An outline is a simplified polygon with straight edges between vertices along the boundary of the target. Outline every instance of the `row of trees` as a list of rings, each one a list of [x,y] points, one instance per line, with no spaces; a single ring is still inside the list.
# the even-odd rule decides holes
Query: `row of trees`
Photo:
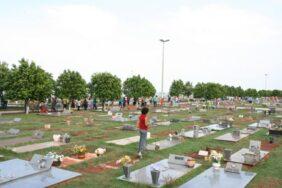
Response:
[[[197,83],[194,88],[190,82],[185,83],[181,80],[174,80],[170,88],[170,95],[173,96],[178,96],[180,95],[189,96],[193,93],[194,97],[197,98],[202,98],[209,99],[229,97],[252,97],[257,98],[255,97],[275,96],[282,97],[282,90],[260,90],[252,89],[250,88],[245,90],[240,87],[241,86],[238,87],[223,85],[216,83]]]
[[[139,76],[133,76],[127,79],[122,83],[120,79],[116,76],[106,72],[93,74],[89,83],[86,82],[78,72],[66,70],[54,81],[52,75],[38,66],[33,62],[29,62],[25,59],[21,59],[18,66],[14,65],[9,69],[8,64],[0,61],[0,100],[2,104],[6,99],[17,100],[23,100],[26,107],[31,100],[43,101],[53,95],[54,95],[62,99],[67,99],[71,100],[84,98],[89,95],[98,99],[104,104],[108,100],[115,100],[120,98],[123,92],[127,96],[136,100],[140,97],[149,97],[155,95],[156,90],[150,81]],[[265,90],[247,89],[245,90],[240,87],[236,87],[217,84],[219,83],[199,83],[194,86],[189,82],[184,83],[182,80],[174,80],[170,88],[170,96],[181,96],[179,95],[189,96],[193,94],[195,98],[203,98],[207,99],[222,98],[228,96],[251,97],[277,96],[282,97],[282,90]]]
[[[104,104],[107,100],[116,100],[120,98],[123,92],[127,96],[136,100],[140,97],[149,97],[155,95],[156,90],[150,81],[139,76],[134,76],[128,79],[122,84],[121,80],[116,76],[106,72],[104,73],[97,73],[92,75],[90,83],[87,83],[78,72],[74,71],[66,70],[55,80],[53,80],[52,75],[38,66],[33,62],[30,63],[24,59],[19,60],[19,66],[13,65],[10,70],[7,63],[0,62],[0,101],[5,101],[6,99],[17,100],[24,100],[26,108],[31,100],[43,101],[53,95],[62,99],[67,99],[71,100],[84,98],[89,95],[98,99]]]

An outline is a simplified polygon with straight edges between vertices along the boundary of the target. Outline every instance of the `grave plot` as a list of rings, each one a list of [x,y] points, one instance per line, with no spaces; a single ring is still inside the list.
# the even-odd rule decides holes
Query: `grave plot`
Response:
[[[261,147],[261,142],[259,141],[254,141],[252,140],[251,139],[249,148],[243,148],[230,156],[225,157],[225,160],[232,162],[244,164],[249,165],[255,165],[260,161],[266,157],[269,153],[268,151],[264,151],[260,149]]]
[[[172,147],[177,145],[181,143],[181,140],[177,138],[172,138],[174,139],[166,138],[168,139],[158,141],[147,145],[147,150],[160,150]]]
[[[20,134],[20,131],[21,130],[12,128],[6,131],[0,131],[0,138],[3,138],[14,137]]]
[[[0,177],[0,187],[5,188],[22,187],[20,188],[39,187],[46,187],[54,185],[71,179],[80,176],[81,174],[65,170],[60,169],[53,167],[51,167],[52,163],[52,159],[46,158],[41,157],[43,156],[38,155],[34,155],[31,161],[27,161],[19,159],[15,159],[7,161],[0,162],[0,168],[1,172]]]
[[[6,117],[5,119],[3,118],[0,119],[0,124],[6,124],[17,123],[21,121],[21,118],[7,119]]]
[[[137,131],[137,130],[136,126],[128,124],[125,125],[117,127],[114,128],[119,129],[125,131]]]
[[[68,116],[72,114],[72,112],[68,111],[65,111],[61,112],[54,112],[42,113],[38,113],[38,115],[45,116],[57,117],[64,116]]]
[[[1,140],[0,145],[0,147],[3,147],[15,145],[22,143],[31,142],[38,140],[38,139],[31,137],[22,137],[20,138],[16,138],[5,140]]]
[[[212,124],[204,127],[202,128],[207,128],[211,130],[212,131],[220,131],[231,127],[229,125],[221,124]]]
[[[193,130],[182,133],[180,134],[183,134],[184,137],[191,138],[198,138],[210,135],[211,134],[215,133],[216,132],[209,130],[211,129],[206,128],[202,127],[204,128],[200,128],[200,127],[196,125],[197,126],[193,126]]]
[[[120,180],[127,181],[129,182],[141,184],[145,184],[154,187],[161,187],[179,178],[193,170],[199,167],[202,164],[195,163],[195,165],[194,166],[190,168],[186,166],[186,162],[189,158],[184,156],[170,155],[169,159],[165,159],[152,164],[135,171],[131,172],[129,179],[124,176],[121,176],[117,178]]]
[[[241,130],[236,130],[231,133],[227,133],[218,137],[214,138],[217,140],[226,141],[234,142],[237,142],[242,139],[247,137],[252,134],[253,134],[260,130],[258,129],[253,130],[251,129],[246,129],[248,128]]]
[[[183,122],[188,122],[199,121],[203,119],[199,116],[193,116],[186,118],[180,120]]]
[[[110,141],[106,141],[106,143],[110,143],[118,145],[127,145],[133,143],[138,142],[140,138],[140,136],[134,136],[132,137],[126,138],[115,140]],[[151,137],[149,131],[147,134],[147,139],[150,139]]]
[[[218,170],[214,171],[213,166],[186,183],[180,186],[180,188],[232,188],[243,188],[247,186],[256,175],[257,174],[252,172],[240,171],[239,173],[235,173],[226,171],[222,168]]]
[[[67,144],[62,142],[56,142],[52,141],[50,142],[38,143],[29,145],[21,146],[12,148],[12,152],[13,151],[17,153],[21,153],[30,152],[34,151],[48,148],[52,147],[56,147],[61,146]]]
[[[77,164],[91,159],[97,158],[97,155],[94,153],[85,153],[85,158],[83,159],[79,159],[76,157],[75,156],[71,157],[64,157],[64,158],[61,165],[60,166],[65,168],[71,165]]]

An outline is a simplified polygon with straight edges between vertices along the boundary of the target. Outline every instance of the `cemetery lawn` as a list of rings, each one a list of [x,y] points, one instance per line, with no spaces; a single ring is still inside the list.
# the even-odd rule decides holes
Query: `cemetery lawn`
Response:
[[[41,130],[45,132],[44,138],[36,142],[52,141],[52,134],[58,134],[69,133],[71,136],[71,143],[65,146],[50,148],[22,154],[17,154],[7,149],[0,149],[0,155],[4,155],[4,158],[0,158],[0,162],[15,158],[30,160],[34,153],[45,155],[50,151],[69,156],[73,155],[71,149],[75,144],[80,145],[86,145],[90,153],[99,147],[104,147],[108,150],[103,156],[78,164],[67,167],[66,169],[73,171],[82,173],[82,176],[57,185],[54,187],[121,187],[125,188],[136,187],[148,187],[144,185],[138,185],[118,180],[116,178],[123,175],[122,168],[116,169],[109,169],[94,173],[87,172],[94,167],[103,163],[114,162],[123,156],[128,155],[132,157],[136,156],[138,142],[124,146],[120,146],[112,144],[107,144],[106,141],[130,137],[138,135],[138,132],[132,131],[124,131],[114,128],[126,124],[136,124],[132,122],[124,123],[111,121],[109,117],[100,115],[107,113],[90,111],[75,112],[68,118],[72,121],[70,127],[66,123],[67,116],[55,117],[42,116],[35,114],[23,115],[3,115],[2,118],[13,118],[18,117],[23,119],[20,123],[10,124],[0,124],[0,131],[7,130],[11,128],[17,128],[21,130],[21,134],[16,137],[32,136],[33,131],[37,130]],[[143,155],[143,159],[133,166],[133,170],[139,169],[152,163],[167,158],[169,154],[173,154],[186,155],[191,154],[207,147],[214,148],[229,148],[237,151],[244,147],[248,148],[250,140],[261,140],[263,143],[268,142],[267,129],[262,129],[254,134],[235,143],[214,140],[214,138],[232,131],[234,128],[220,131],[206,137],[195,139],[187,139],[182,143],[176,146],[166,149],[158,151],[148,151]],[[252,188],[261,187],[282,187],[282,136],[274,138],[274,143],[278,146],[271,150],[268,158],[262,161],[253,167],[244,167],[244,170],[249,171],[256,172],[257,176],[252,180],[248,187]],[[235,120],[234,127],[243,128],[259,119],[263,119],[263,114],[251,113],[247,110],[243,110],[232,112],[228,110],[212,110],[203,113],[197,112],[190,114],[186,111],[171,113],[166,116],[161,113],[154,113],[150,112],[150,116],[156,116],[160,119],[167,120],[175,118],[184,118],[189,115],[198,115],[206,119],[212,119],[220,116],[229,115],[233,115]],[[162,126],[152,127],[150,130],[152,137],[148,143],[164,139],[171,133],[175,131],[179,131],[183,128],[188,129],[192,127],[193,122],[181,122],[177,123],[173,123],[169,126]],[[197,160],[202,166],[165,187],[177,187],[181,185],[205,170],[211,166],[210,162],[202,160]],[[245,122],[238,118],[239,113],[252,117],[254,121]],[[85,126],[84,119],[90,117],[94,119],[94,124],[89,126]],[[44,131],[44,124],[51,124],[51,129]],[[208,123],[196,122],[197,125],[208,125]],[[128,117],[128,111],[124,111],[124,117]],[[21,143],[16,146],[27,145],[27,143]],[[275,115],[270,117],[271,120],[275,120]],[[6,138],[0,138],[0,142]]]

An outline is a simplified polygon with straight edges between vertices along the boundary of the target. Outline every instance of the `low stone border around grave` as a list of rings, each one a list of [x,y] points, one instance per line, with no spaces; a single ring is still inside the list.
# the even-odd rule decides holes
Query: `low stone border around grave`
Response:
[[[256,173],[250,172],[242,171],[238,173],[225,172],[223,168],[221,168],[217,171],[214,171],[213,167],[211,167],[186,183],[180,186],[179,188],[245,188],[251,181],[256,175]]]

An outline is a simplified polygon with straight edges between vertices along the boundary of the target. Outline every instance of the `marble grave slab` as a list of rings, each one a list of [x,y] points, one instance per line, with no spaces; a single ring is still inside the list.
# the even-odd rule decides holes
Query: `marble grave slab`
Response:
[[[219,171],[214,172],[213,167],[211,167],[186,183],[180,186],[179,188],[245,188],[251,181],[256,175],[256,173],[250,172],[242,171],[238,173],[225,172],[223,168],[220,168]]]
[[[132,136],[134,137],[130,137],[116,140],[108,141],[106,141],[106,143],[110,143],[118,145],[127,145],[133,143],[138,142],[140,138],[140,136]],[[150,135],[148,132],[147,137],[147,139],[150,139]]]
[[[32,187],[41,188],[51,186],[68,180],[77,177],[81,175],[81,174],[74,172],[53,167],[39,171],[35,169],[30,165],[29,161],[27,161],[19,159],[12,159],[14,160],[5,161],[0,163],[1,174],[0,174],[0,187],[3,188],[16,188],[14,187],[28,188]],[[9,181],[3,182],[1,179],[9,179]],[[2,173],[5,172],[5,174]]]
[[[8,139],[2,140],[0,142],[0,147],[10,146],[22,143],[31,142],[37,140],[39,140],[32,137],[21,137],[19,138]]]
[[[147,147],[148,150],[155,150],[157,144],[159,147],[158,151],[159,150],[160,150],[172,147],[177,145],[181,143],[182,142],[176,139],[172,139],[171,141],[168,139],[164,139],[166,140],[162,140],[148,144]]]
[[[244,159],[244,154],[248,153],[250,152],[248,148],[242,148],[242,149],[238,151],[230,156],[230,160],[228,161],[232,162],[244,164],[249,165],[253,165],[251,164],[247,164]],[[269,154],[269,152],[268,151],[260,150],[260,160],[261,160]]]
[[[60,142],[56,142],[50,141],[52,142],[37,143],[29,145],[21,146],[12,148],[12,152],[13,151],[17,153],[21,153],[30,152],[42,149],[44,149],[52,147],[56,147],[61,146],[66,144],[67,143]]]
[[[194,169],[202,165],[197,163],[196,163],[194,167],[195,168],[188,168],[187,166],[174,164],[168,162],[168,159],[163,159],[165,160],[162,160],[147,166],[135,171],[131,172],[130,177],[131,178],[127,179],[123,176],[118,177],[118,179],[134,183],[145,184],[154,187],[161,187],[171,182],[172,181],[177,179],[181,177]],[[152,183],[151,172],[152,168],[160,171],[159,184],[157,185],[153,185]]]

